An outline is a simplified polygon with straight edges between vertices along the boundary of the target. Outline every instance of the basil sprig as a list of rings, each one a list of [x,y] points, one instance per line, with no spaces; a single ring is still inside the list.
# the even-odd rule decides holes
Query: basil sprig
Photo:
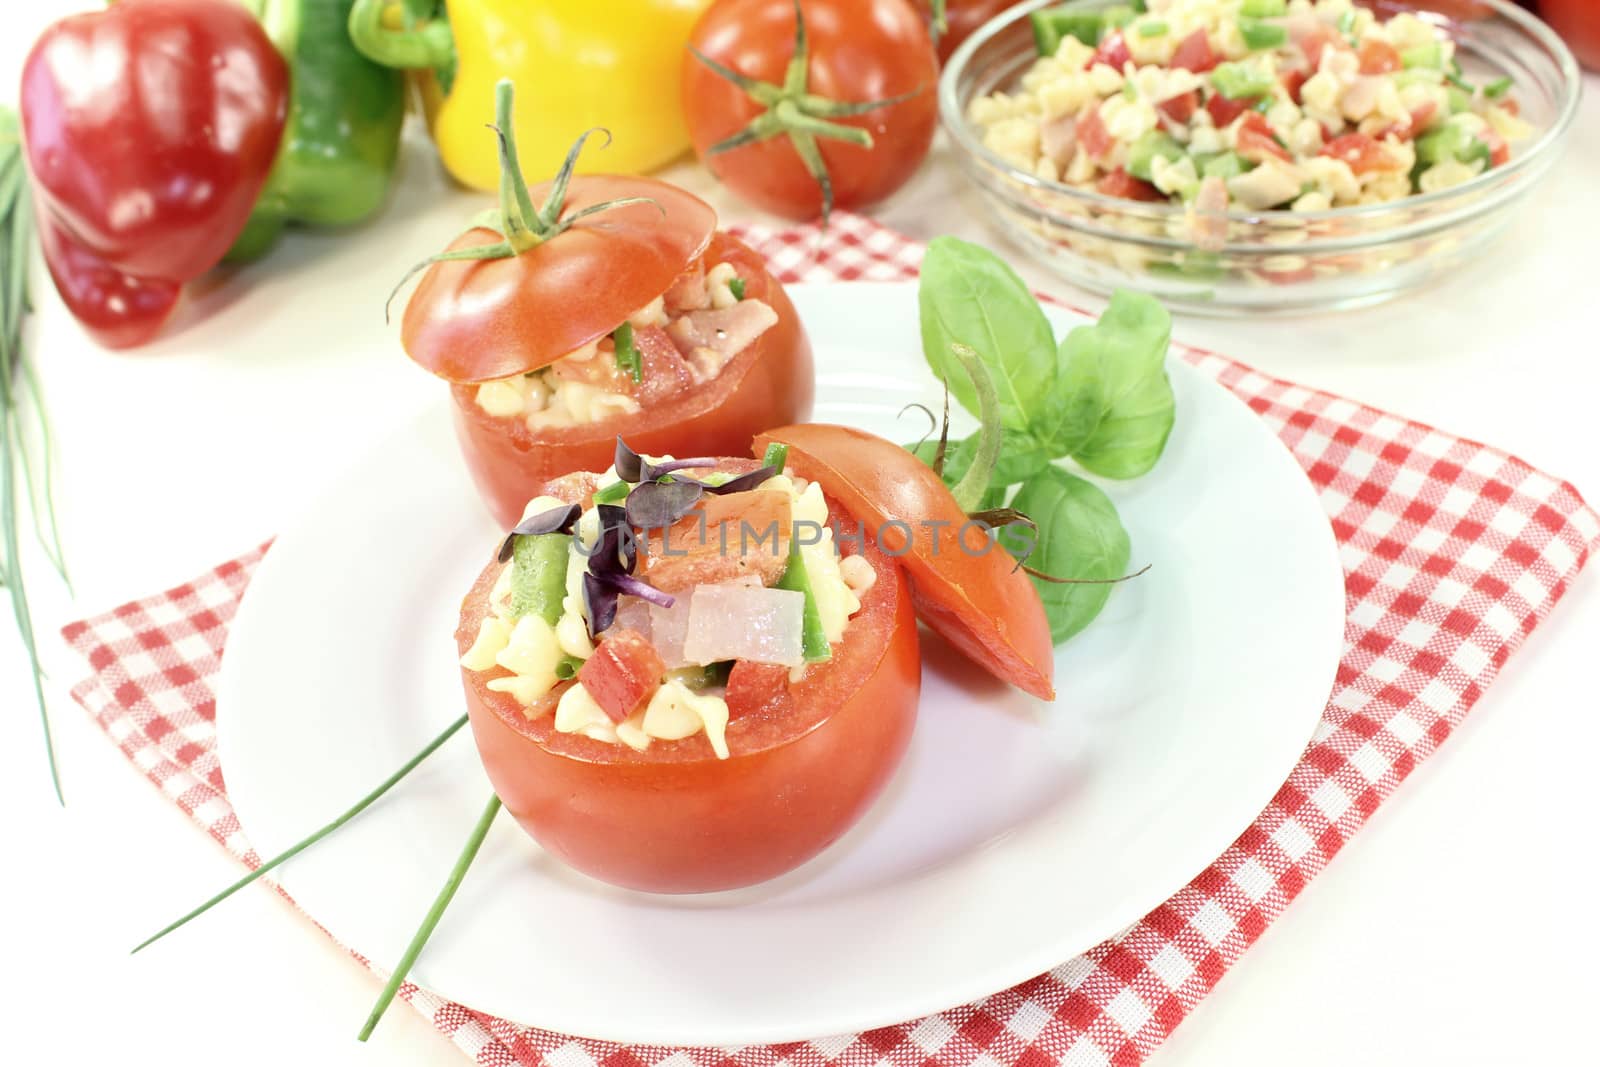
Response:
[[[1033,576],[1058,644],[1086,627],[1104,607],[1112,588],[1109,582],[1126,573],[1132,546],[1111,499],[1099,487],[1055,464],[1069,458],[1090,474],[1117,480],[1139,477],[1156,466],[1175,422],[1176,405],[1164,364],[1170,340],[1171,317],[1155,299],[1119,290],[1098,322],[1071,330],[1058,343],[1041,306],[1015,271],[991,251],[950,236],[932,241],[923,264],[918,298],[925,359],[959,404],[980,415],[973,379],[952,363],[952,345],[963,345],[975,352],[994,383],[1003,431],[1002,449],[980,506],[989,510],[1007,505],[1030,518],[1037,531],[1029,568],[1051,577]],[[959,484],[974,462],[978,434],[947,444],[941,474],[948,485]],[[913,447],[918,457],[933,465],[938,442],[927,441]]]

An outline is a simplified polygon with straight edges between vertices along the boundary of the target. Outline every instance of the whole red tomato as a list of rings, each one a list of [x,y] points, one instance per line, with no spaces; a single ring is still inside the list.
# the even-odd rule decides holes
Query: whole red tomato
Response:
[[[730,262],[745,281],[747,297],[768,303],[778,314],[780,320],[705,386],[634,413],[579,426],[546,428],[535,434],[520,418],[491,415],[476,403],[474,385],[456,384],[451,388],[456,432],[474,482],[498,522],[508,529],[518,521],[526,504],[546,481],[572,471],[604,469],[611,463],[618,434],[647,455],[720,455],[747,451],[755,433],[810,416],[814,387],[813,355],[795,309],[781,285],[766,270],[762,257],[735,239],[721,232],[714,234],[703,258],[706,265]],[[576,292],[560,315],[575,319],[591,313],[601,291]],[[617,320],[600,311],[598,334],[614,329]],[[548,284],[562,285],[560,271]]]
[[[937,123],[937,59],[923,14],[904,0],[716,0],[696,24],[684,62],[682,88],[685,113],[695,151],[713,172],[743,198],[771,212],[795,218],[812,218],[834,207],[857,208],[879,201],[905,184],[927,154]]]
[[[1600,3],[1595,0],[1539,0],[1538,12],[1563,38],[1582,64],[1592,70],[1600,71]]]
[[[612,884],[651,892],[682,893],[731,889],[772,878],[808,860],[849,829],[887,784],[909,744],[920,690],[920,652],[908,583],[893,562],[868,543],[861,549],[877,575],[831,660],[810,666],[781,715],[750,714],[732,719],[726,732],[731,758],[717,760],[703,736],[652,744],[645,752],[554,730],[552,712],[560,691],[527,713],[509,694],[489,690],[486,683],[504,671],[463,672],[468,711],[479,753],[496,793],[526,832],[561,861]],[[501,564],[491,563],[463,602],[457,639],[463,653],[474,641]],[[829,514],[850,532],[847,513],[831,501]]]
[[[1003,11],[1019,4],[1023,0],[946,0],[946,28],[938,37],[938,54],[941,62],[947,61],[956,49],[980,27]],[[931,19],[933,11],[933,0],[919,0]]]

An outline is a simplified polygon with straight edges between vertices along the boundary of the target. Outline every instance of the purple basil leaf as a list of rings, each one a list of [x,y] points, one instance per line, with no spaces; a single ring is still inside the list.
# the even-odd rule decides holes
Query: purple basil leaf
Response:
[[[584,611],[588,621],[589,638],[594,639],[611,626],[617,613],[618,590],[609,582],[591,573],[584,573],[581,588]]]
[[[632,573],[637,563],[637,543],[624,508],[616,505],[598,505],[596,509],[599,515],[601,527],[601,539],[589,560],[589,572],[601,576],[617,573]]]
[[[525,518],[505,537],[498,554],[498,562],[505,563],[512,557],[516,537],[522,535],[539,535],[559,532],[570,534],[581,512],[581,506],[574,504],[547,510]]]
[[[717,495],[724,495],[753,489],[781,472],[777,466],[767,466],[732,479],[719,485],[701,484],[705,491]]]
[[[637,483],[643,479],[643,458],[628,446],[620,435],[617,438],[614,456],[614,467],[620,479],[630,483]]]
[[[706,487],[692,480],[665,482],[645,482],[633,490],[627,499],[626,510],[627,522],[632,526],[647,530],[669,527],[693,509],[703,496]]]
[[[676,600],[672,595],[653,586],[641,579],[630,575],[617,575],[604,580],[619,593],[634,596],[663,608],[671,608]]]
[[[686,459],[664,461],[658,464],[646,461],[643,465],[644,480],[654,480],[679,470],[699,468],[715,468],[719,461],[714,457],[694,457]]]

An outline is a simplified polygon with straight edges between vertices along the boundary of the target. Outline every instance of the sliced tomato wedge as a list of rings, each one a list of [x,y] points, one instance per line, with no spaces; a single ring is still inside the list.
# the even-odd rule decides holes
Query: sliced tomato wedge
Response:
[[[756,437],[757,455],[772,441],[789,445],[789,464],[860,519],[864,530],[908,570],[919,617],[979,665],[997,677],[1043,699],[1053,699],[1054,647],[1043,606],[1028,576],[1004,550],[971,531],[962,534],[968,519],[938,475],[900,446],[859,429],[811,423],[773,430]]]
[[[1097,191],[1104,195],[1132,200],[1150,202],[1165,201],[1168,197],[1151,183],[1135,177],[1122,168],[1117,168],[1102,177],[1096,184]]]
[[[611,463],[619,433],[641,452],[682,456],[744,454],[758,431],[809,417],[814,391],[813,355],[795,309],[781,285],[767,271],[762,257],[731,236],[718,232],[704,255],[709,263],[731,262],[746,285],[746,297],[768,303],[778,314],[780,321],[741,353],[713,380],[688,391],[677,391],[663,402],[646,404],[641,396],[641,411],[588,424],[545,428],[535,433],[519,418],[490,415],[475,403],[476,385],[452,385],[454,423],[472,478],[497,521],[506,529],[515,524],[525,505],[546,481],[575,470],[605,470]],[[650,331],[635,331],[648,376],[653,358],[668,361],[678,356],[675,348],[660,347]]]
[[[1225,128],[1254,105],[1257,98],[1235,100],[1226,97],[1219,93],[1212,93],[1206,103],[1206,109],[1217,129]]]
[[[658,689],[666,666],[649,640],[635,630],[613,628],[605,633],[599,645],[578,672],[577,679],[613,721],[622,722]]]
[[[1221,56],[1212,49],[1205,29],[1197,29],[1178,44],[1169,66],[1174,69],[1184,69],[1197,73],[1207,73],[1221,63]]]
[[[716,214],[708,204],[677,186],[647,178],[579,175],[571,180],[563,214],[569,216],[595,204],[626,197],[644,197],[651,201],[609,209],[521,254],[499,259],[439,262],[429,267],[406,306],[400,338],[408,355],[427,370],[453,383],[479,383],[539,369],[607,334],[662,293],[704,253],[716,228]],[[451,251],[496,243],[501,237],[489,229],[473,228],[449,245]],[[530,190],[535,205],[543,203],[549,183]]]
[[[1267,120],[1257,112],[1250,112],[1245,118],[1238,131],[1235,149],[1242,158],[1259,163],[1270,157],[1287,162],[1292,159],[1290,153],[1277,141]]]
[[[905,753],[915,722],[920,686],[918,631],[908,584],[895,561],[868,544],[862,552],[877,576],[829,661],[811,665],[781,701],[731,716],[726,736],[731,758],[717,760],[704,736],[653,742],[644,752],[554,730],[553,713],[565,684],[527,710],[510,695],[487,688],[503,671],[462,671],[467,707],[478,752],[495,791],[524,830],[559,860],[605,882],[649,892],[682,893],[730,889],[774,878],[812,857],[850,828],[884,789]],[[463,602],[456,638],[463,653],[474,642],[502,565],[491,561]],[[837,501],[830,501],[830,515],[848,536],[855,523]]]

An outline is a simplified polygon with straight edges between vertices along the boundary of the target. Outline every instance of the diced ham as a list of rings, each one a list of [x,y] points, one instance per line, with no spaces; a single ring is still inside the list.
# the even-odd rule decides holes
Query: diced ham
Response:
[[[1078,142],[1077,127],[1077,116],[1069,114],[1063,114],[1042,124],[1040,132],[1041,147],[1045,155],[1061,168],[1067,167],[1075,154]]]
[[[805,595],[799,591],[732,583],[699,585],[693,590],[683,652],[689,662],[700,664],[728,661],[747,661],[793,667],[803,664],[803,627]]]
[[[725,694],[730,720],[761,714],[781,714],[790,703],[789,669],[781,665],[757,663],[740,659],[734,663],[729,676]]]
[[[1228,231],[1228,221],[1225,216],[1229,206],[1229,194],[1224,178],[1213,176],[1202,179],[1193,205],[1194,213],[1191,218],[1191,232],[1197,248],[1208,251],[1219,251],[1225,244]]]
[[[1295,32],[1298,27],[1293,25],[1289,27],[1291,36],[1306,58],[1311,68],[1318,69],[1324,52],[1327,47],[1345,48],[1344,42],[1340,34],[1332,27],[1318,20],[1314,21],[1296,37]]]
[[[1077,135],[1079,143],[1091,158],[1099,159],[1105,155],[1115,143],[1108,131],[1100,114],[1098,100],[1086,106],[1077,118]]]
[[[791,497],[785,492],[757,490],[708,497],[693,511],[664,532],[651,532],[644,547],[643,575],[653,586],[670,593],[747,576],[757,576],[763,585],[774,585],[787,568],[791,519]]]
[[[561,381],[587,384],[612,392],[626,392],[625,384],[626,380],[617,367],[614,348],[610,338],[605,338],[597,344],[562,358],[549,365],[548,372],[551,378]]]
[[[648,639],[638,632],[614,627],[608,630],[599,646],[578,672],[577,680],[614,722],[624,722],[659,686],[666,666]]]
[[[542,487],[541,494],[553,497],[565,503],[587,505],[599,485],[599,475],[591,472],[577,471],[551,480]]]
[[[754,299],[742,301],[728,308],[693,311],[673,321],[665,330],[700,381],[716,375],[725,365],[778,322],[777,313],[766,303]]]
[[[659,327],[645,327],[634,329],[634,344],[640,355],[641,369],[641,381],[635,385],[627,375],[622,376],[629,393],[643,405],[648,406],[684,391],[694,383],[694,377],[690,367],[665,330]]]
[[[676,315],[686,311],[703,309],[710,306],[710,300],[705,281],[705,270],[703,262],[697,261],[677,278],[664,295],[666,309],[669,314]]]

